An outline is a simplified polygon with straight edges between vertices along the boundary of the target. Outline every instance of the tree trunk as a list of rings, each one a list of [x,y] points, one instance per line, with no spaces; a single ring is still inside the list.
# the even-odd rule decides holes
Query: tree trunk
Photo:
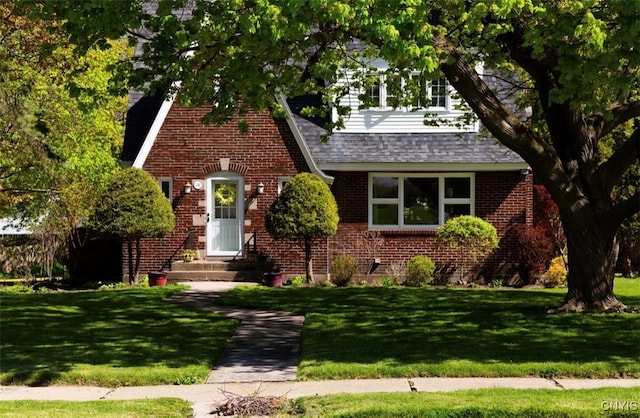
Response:
[[[562,218],[567,239],[568,259],[568,275],[567,280],[568,290],[562,305],[555,309],[550,310],[550,313],[558,312],[605,311],[623,311],[627,309],[625,305],[621,303],[613,293],[613,282],[617,257],[616,225],[585,213],[591,211],[583,209],[579,212],[563,213]]]
[[[305,259],[306,277],[308,283],[313,283],[314,279],[312,263],[312,240],[305,240],[304,249],[305,247]]]
[[[134,273],[133,248],[133,244],[132,239],[128,239],[127,241],[128,259],[128,275],[129,283],[132,284],[134,283]]]

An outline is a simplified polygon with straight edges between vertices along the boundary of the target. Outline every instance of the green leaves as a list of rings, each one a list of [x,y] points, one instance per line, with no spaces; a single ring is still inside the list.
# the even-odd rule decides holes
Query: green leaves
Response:
[[[444,225],[437,230],[436,235],[436,240],[437,244],[447,246],[453,249],[467,251],[474,260],[479,257],[484,256],[492,250],[498,247],[498,239],[496,229],[489,223],[477,217],[465,215],[449,219]]]
[[[135,168],[129,168],[116,173],[101,192],[94,211],[89,221],[89,225],[100,233],[117,236],[129,240],[145,237],[162,237],[174,229],[175,219],[170,202],[163,194],[153,177],[145,171]]]
[[[339,220],[336,201],[328,186],[318,176],[308,173],[300,173],[287,182],[281,193],[271,206],[265,220],[268,232],[276,239],[307,240],[328,236],[336,233]]]

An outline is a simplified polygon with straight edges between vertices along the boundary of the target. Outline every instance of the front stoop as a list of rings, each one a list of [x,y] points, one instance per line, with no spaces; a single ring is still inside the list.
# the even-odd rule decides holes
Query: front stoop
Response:
[[[168,282],[173,283],[181,281],[234,281],[261,282],[264,273],[267,267],[260,264],[252,263],[242,260],[217,260],[213,261],[207,260],[197,260],[190,262],[177,261],[172,263],[171,271],[167,272],[167,276]]]

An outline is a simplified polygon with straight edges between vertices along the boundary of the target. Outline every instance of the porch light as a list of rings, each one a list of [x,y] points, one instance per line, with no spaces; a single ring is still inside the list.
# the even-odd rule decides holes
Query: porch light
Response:
[[[258,194],[262,194],[264,193],[264,189],[265,187],[263,183],[261,182],[260,182],[257,187],[257,192]]]
[[[190,183],[186,183],[184,186],[184,194],[189,194],[191,193],[192,185]]]

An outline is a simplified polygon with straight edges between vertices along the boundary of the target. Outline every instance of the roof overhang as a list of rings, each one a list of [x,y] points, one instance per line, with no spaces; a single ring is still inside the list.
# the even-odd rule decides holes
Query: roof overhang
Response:
[[[305,140],[293,116],[293,113],[283,94],[276,94],[276,99],[278,103],[283,109],[285,113],[287,122],[292,132],[297,144],[303,155],[312,173],[317,175],[326,183],[330,185],[333,184],[334,177],[327,175],[317,164],[313,158]]]
[[[318,165],[322,170],[329,171],[372,172],[388,171],[391,172],[401,172],[405,171],[412,172],[475,172],[515,171],[528,170],[529,166],[526,162],[518,163],[420,163],[402,163],[398,162],[392,163],[368,162],[366,163],[319,163]]]

